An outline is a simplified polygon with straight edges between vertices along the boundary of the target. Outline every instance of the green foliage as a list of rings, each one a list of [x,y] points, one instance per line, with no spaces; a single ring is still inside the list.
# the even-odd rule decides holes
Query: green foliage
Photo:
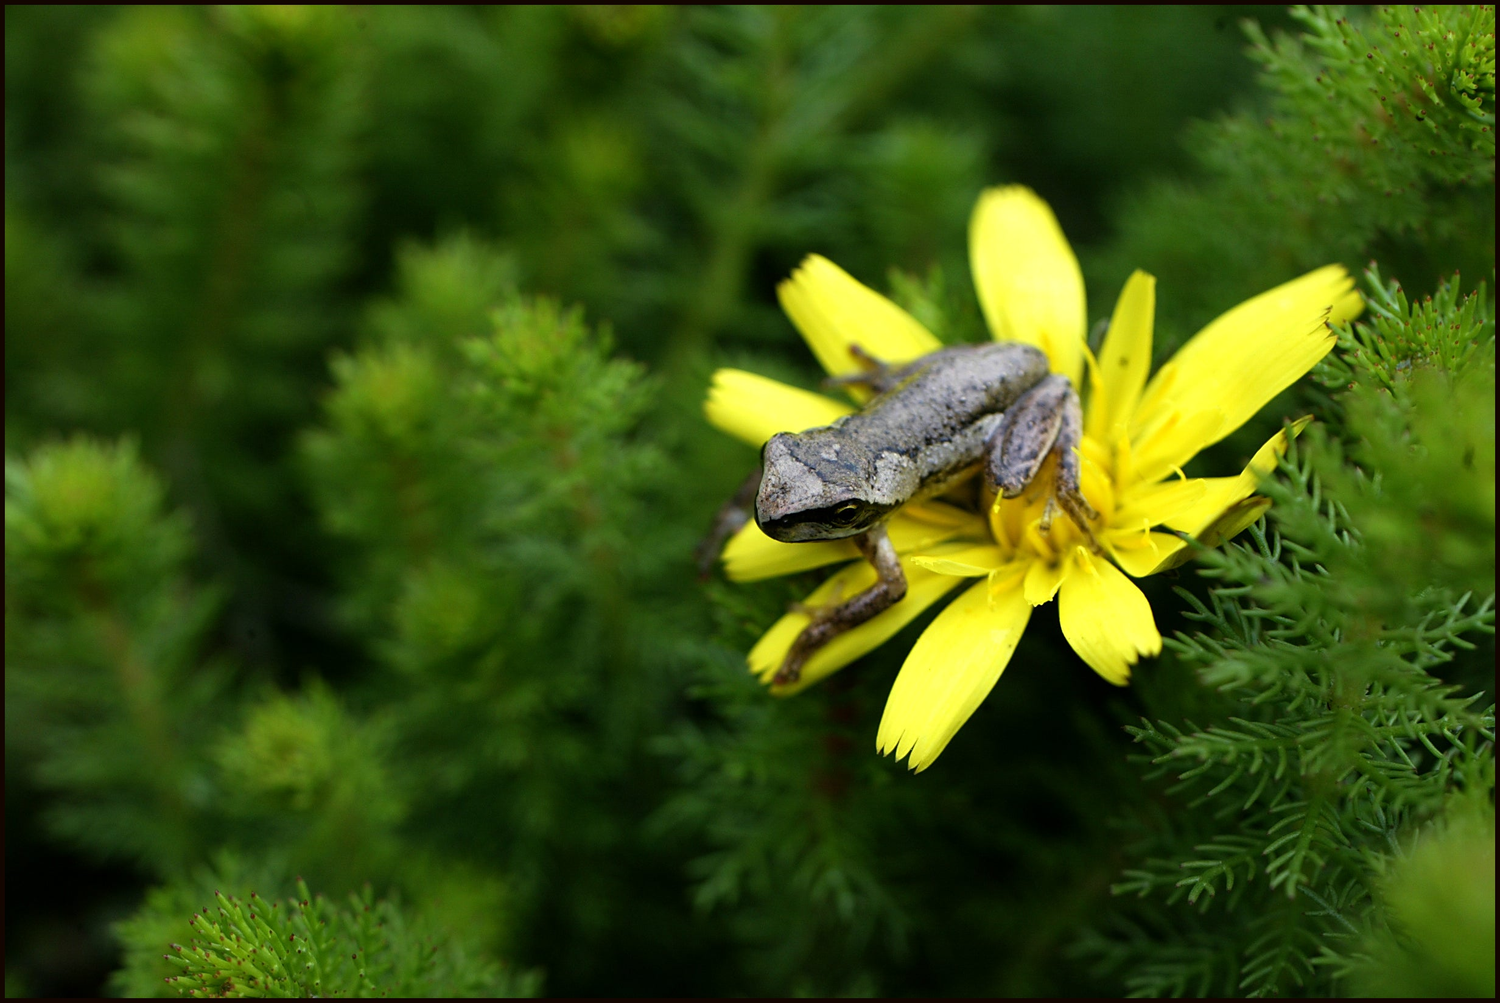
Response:
[[[1389,926],[1368,933],[1361,950],[1352,956],[1353,986],[1357,995],[1399,997],[1489,997],[1495,994],[1495,860],[1495,838],[1492,807],[1479,803],[1457,805],[1448,817],[1420,834],[1413,846],[1395,858],[1378,884]]]
[[[25,461],[6,462],[6,727],[8,747],[29,760],[36,782],[59,793],[49,810],[49,827],[61,837],[97,852],[171,867],[187,862],[198,849],[189,821],[203,802],[205,779],[201,753],[206,720],[223,680],[219,667],[197,665],[197,650],[220,604],[214,591],[194,588],[183,573],[191,542],[183,516],[164,512],[162,483],[142,467],[134,445],[103,446],[80,438],[40,448]]]
[[[657,447],[636,437],[652,393],[639,365],[611,357],[609,334],[590,331],[578,310],[519,296],[510,288],[507,260],[468,239],[403,254],[396,296],[369,311],[370,346],[334,361],[335,388],[326,401],[327,426],[306,436],[303,456],[326,528],[348,546],[346,615],[386,670],[370,695],[386,706],[392,755],[412,817],[421,819],[417,843],[466,847],[483,872],[506,875],[510,906],[537,919],[559,913],[569,928],[626,902],[597,902],[597,892],[572,876],[599,874],[625,823],[607,807],[638,797],[633,777],[652,774],[635,737],[661,706],[663,679],[633,653],[654,620],[632,593],[661,559],[640,529],[646,485],[662,476]]]
[[[353,716],[326,686],[314,678],[296,696],[273,692],[247,705],[237,728],[219,738],[212,755],[226,797],[222,809],[235,829],[235,843],[244,847],[275,846],[290,862],[341,887],[354,887],[373,877],[387,877],[395,870],[393,858],[399,851],[393,831],[405,815],[405,795],[388,775],[389,738],[381,722]]]
[[[1346,326],[1339,332],[1341,355],[1329,356],[1321,365],[1318,376],[1326,385],[1339,386],[1362,378],[1400,398],[1413,366],[1428,366],[1445,373],[1459,373],[1475,363],[1475,355],[1493,344],[1483,333],[1495,323],[1483,287],[1461,298],[1457,281],[1440,281],[1436,294],[1412,303],[1398,284],[1382,282],[1374,265],[1367,272],[1369,294],[1365,304],[1370,316],[1358,326]]]
[[[87,168],[78,179],[86,212],[72,214],[77,232],[46,226],[46,181],[6,188],[22,240],[40,242],[38,264],[7,238],[7,288],[20,287],[23,313],[7,312],[7,333],[17,367],[7,374],[9,441],[30,442],[55,427],[137,435],[147,456],[171,477],[175,495],[189,507],[220,575],[227,579],[240,657],[264,664],[272,659],[273,592],[283,577],[306,579],[310,537],[282,519],[300,494],[287,458],[293,430],[309,420],[324,353],[350,311],[343,288],[354,263],[350,229],[359,204],[353,142],[363,127],[361,50],[350,43],[348,19],[326,8],[139,8],[124,9],[94,29],[75,70]],[[38,174],[47,168],[16,157]]]
[[[1372,273],[1369,321],[1342,333],[1347,362],[1334,361],[1321,374],[1326,381],[1355,384],[1343,402],[1350,464],[1320,463],[1323,489],[1341,502],[1361,536],[1361,547],[1338,552],[1352,560],[1333,558],[1327,569],[1347,589],[1360,589],[1357,605],[1400,621],[1409,619],[1410,603],[1427,599],[1402,593],[1413,582],[1426,582],[1434,599],[1440,592],[1446,600],[1465,592],[1480,596],[1493,589],[1495,494],[1494,320],[1484,285],[1460,299],[1457,280],[1442,283],[1432,297],[1410,304],[1396,284],[1384,284]]]
[[[1490,994],[1493,862],[1494,326],[1493,7],[1251,10],[1249,60],[1233,7],[6,7],[6,682],[9,995],[124,994],[308,990],[306,962],[316,952],[321,993],[528,994],[601,995]],[[1045,616],[1037,617],[1001,684],[933,770],[916,778],[870,749],[883,699],[920,621],[867,660],[792,701],[772,701],[744,671],[743,652],[810,582],[700,586],[689,556],[712,512],[755,461],[701,422],[703,383],[714,364],[742,365],[811,387],[817,377],[773,290],[804,254],[823,253],[906,306],[947,343],[986,337],[968,275],[964,228],[979,190],[1015,180],[1050,200],[1080,255],[1096,319],[1134,267],[1159,276],[1158,351],[1244,298],[1328,261],[1371,266],[1367,313],[1316,373],[1198,461],[1213,475],[1236,469],[1283,418],[1317,414],[1274,480],[1270,521],[1176,578],[1143,581],[1171,649],[1120,692],[1092,678]]]
[[[252,997],[393,997],[404,998],[531,997],[540,985],[535,973],[514,972],[472,956],[451,940],[439,940],[419,921],[414,922],[391,901],[376,900],[369,888],[349,896],[348,905],[340,908],[298,881],[293,899],[269,900],[252,891],[242,896],[213,891],[213,907],[204,907],[185,920],[180,904],[193,892],[176,887],[153,890],[143,911],[120,926],[120,935],[131,954],[132,965],[118,981],[118,989],[130,996],[157,995],[156,974],[143,966],[141,955],[159,950],[163,925],[183,929],[185,943],[171,942],[166,967],[179,973],[161,978],[175,994],[205,998]]]
[[[721,630],[728,649],[700,675],[692,695],[716,709],[718,721],[690,725],[662,742],[662,749],[681,764],[681,791],[652,820],[660,832],[702,832],[710,850],[692,862],[693,904],[706,914],[729,912],[738,937],[756,954],[752,986],[789,986],[798,993],[871,994],[878,984],[873,972],[863,971],[862,956],[871,950],[900,958],[910,953],[910,918],[890,882],[888,837],[897,835],[903,804],[880,763],[868,754],[868,705],[844,685],[836,698],[824,702],[767,701],[760,685],[740,668],[738,653],[758,638],[758,628],[796,596],[789,588],[747,597],[725,588],[719,596]]]
[[[1161,357],[1227,305],[1334,258],[1351,262],[1375,252],[1408,274],[1431,275],[1458,268],[1484,276],[1494,269],[1494,6],[1442,5],[1421,8],[1388,6],[1364,15],[1326,7],[1292,9],[1302,33],[1270,40],[1254,22],[1245,23],[1272,102],[1266,113],[1244,112],[1198,129],[1192,144],[1209,177],[1191,184],[1159,183],[1123,209],[1121,240],[1089,271],[1115,286],[1136,266],[1160,277],[1168,322],[1157,350]]]
[[[1253,542],[1202,553],[1203,574],[1220,582],[1204,600],[1179,589],[1205,630],[1166,642],[1220,698],[1202,707],[1216,722],[1149,720],[1132,730],[1169,794],[1192,811],[1142,817],[1133,854],[1141,864],[1126,870],[1113,891],[1180,906],[1170,913],[1149,909],[1088,947],[1141,995],[1329,993],[1349,971],[1364,929],[1397,923],[1418,952],[1447,933],[1448,919],[1412,904],[1412,878],[1396,878],[1381,902],[1383,872],[1453,868],[1473,854],[1461,841],[1418,854],[1424,863],[1389,864],[1418,825],[1431,825],[1457,798],[1482,807],[1493,826],[1494,692],[1474,639],[1494,632],[1494,323],[1478,293],[1461,300],[1453,284],[1417,305],[1371,274],[1373,322],[1343,331],[1344,354],[1324,367],[1323,375],[1350,387],[1341,400],[1348,448],[1315,426],[1282,463],[1285,480],[1266,483],[1274,529],[1253,528]],[[1474,946],[1465,936],[1453,944],[1460,960],[1390,961],[1432,979],[1451,978],[1471,990]]]
[[[386,773],[389,739],[378,724],[352,717],[328,689],[314,680],[300,697],[272,693],[258,700],[243,699],[244,722],[227,731],[227,665],[201,655],[208,626],[221,604],[216,591],[194,588],[183,571],[192,541],[183,515],[164,513],[162,485],[143,468],[132,445],[106,447],[81,439],[39,449],[28,461],[7,464],[6,520],[7,638],[6,709],[9,747],[41,787],[55,793],[45,820],[54,836],[97,855],[125,858],[157,874],[180,874],[218,843],[258,853],[260,882],[279,882],[286,868],[309,868],[343,888],[373,876],[391,881],[400,847],[392,841],[405,806]],[[503,923],[494,913],[505,892],[491,879],[452,866],[437,874],[422,858],[404,860],[399,872],[426,896],[418,919],[447,945],[477,943],[476,958],[498,941]],[[524,986],[498,981],[482,959],[461,963],[462,952],[401,976],[436,980],[432,985],[485,993]],[[163,944],[126,936],[127,948],[157,957]],[[162,989],[158,974],[131,992]],[[157,920],[142,920],[135,931],[158,929]]]

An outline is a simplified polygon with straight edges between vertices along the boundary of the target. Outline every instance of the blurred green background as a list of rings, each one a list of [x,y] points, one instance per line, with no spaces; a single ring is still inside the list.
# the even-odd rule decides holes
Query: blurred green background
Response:
[[[1192,670],[1169,653],[1130,691],[1114,692],[1077,662],[1048,616],[1039,616],[1002,684],[934,770],[918,778],[873,753],[874,723],[914,629],[802,699],[771,702],[743,673],[743,651],[809,580],[740,587],[697,582],[690,551],[756,456],[705,425],[698,407],[713,367],[733,364],[815,387],[813,360],[775,303],[774,287],[806,253],[821,253],[904,304],[949,342],[984,337],[967,270],[967,215],[984,186],[1024,182],[1050,201],[1081,258],[1096,320],[1136,266],[1159,275],[1158,362],[1200,324],[1245,297],[1331,260],[1360,271],[1372,256],[1416,294],[1461,270],[1465,292],[1494,273],[1493,158],[1444,126],[1386,133],[1355,84],[1306,112],[1322,49],[1257,68],[1246,50],[1254,38],[1307,30],[1280,7],[6,7],[7,992],[46,996],[160,989],[156,958],[215,886],[286,896],[296,875],[337,899],[368,882],[445,940],[531,973],[549,994],[1117,994],[1122,976],[1085,943],[1130,855],[1131,812],[1165,802],[1133,764],[1123,723],[1195,713]],[[1294,410],[1331,414],[1325,391],[1293,393],[1203,461],[1227,473]],[[1492,693],[1484,615],[1450,680]],[[1170,586],[1205,587],[1188,574],[1147,585],[1163,634],[1188,626]],[[1481,597],[1494,563],[1464,570]],[[1486,98],[1493,129],[1493,8]]]

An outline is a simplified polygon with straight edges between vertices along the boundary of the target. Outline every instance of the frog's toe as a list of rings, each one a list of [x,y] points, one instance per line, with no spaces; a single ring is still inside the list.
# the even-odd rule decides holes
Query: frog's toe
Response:
[[[1081,513],[1086,521],[1091,521],[1099,518],[1099,514],[1080,492],[1069,497],[1064,502],[1065,506],[1071,506]]]
[[[1101,553],[1102,549],[1092,530],[1091,521],[1098,518],[1098,514],[1081,494],[1060,494],[1054,496],[1058,506],[1063,509],[1085,538],[1091,551],[1095,553]],[[1051,506],[1049,500],[1049,512]]]

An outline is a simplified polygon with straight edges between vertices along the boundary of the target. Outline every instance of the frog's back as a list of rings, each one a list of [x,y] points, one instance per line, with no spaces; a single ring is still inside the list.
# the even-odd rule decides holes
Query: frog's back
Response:
[[[914,361],[896,374],[900,382],[871,400],[864,409],[846,419],[846,428],[865,440],[910,455],[936,443],[952,441],[988,415],[1001,413],[1048,374],[1047,357],[1035,347],[1017,342],[951,346]]]

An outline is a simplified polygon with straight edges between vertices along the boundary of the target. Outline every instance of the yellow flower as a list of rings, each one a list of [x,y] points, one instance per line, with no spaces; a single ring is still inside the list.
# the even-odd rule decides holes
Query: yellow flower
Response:
[[[985,191],[970,221],[971,266],[984,315],[995,338],[1035,344],[1086,396],[1084,436],[1080,447],[1082,491],[1098,515],[1091,528],[1103,552],[1093,552],[1069,517],[1044,520],[1052,474],[1045,467],[1028,493],[979,514],[938,500],[906,505],[887,525],[910,587],[903,600],[814,653],[797,683],[772,688],[779,695],[801,690],[876,647],[952,590],[968,586],[920,635],[891,690],[876,741],[880,753],[893,752],[918,772],[931,764],[996,683],[1016,648],[1033,609],[1056,597],[1063,634],[1080,657],[1111,684],[1124,685],[1138,657],[1160,653],[1161,641],[1148,601],[1131,580],[1180,564],[1190,551],[1180,532],[1212,547],[1251,525],[1270,503],[1253,492],[1305,420],[1271,438],[1237,476],[1187,479],[1180,468],[1202,449],[1229,435],[1324,356],[1335,342],[1327,323],[1357,316],[1363,305],[1343,267],[1326,266],[1244,302],[1211,322],[1149,380],[1156,280],[1139,270],[1125,283],[1097,361],[1087,353],[1084,287],[1076,259],[1047,204],[1024,186]],[[941,347],[917,320],[822,257],[811,256],[777,289],[782,305],[830,376],[859,369],[851,344],[884,361],[903,362]],[[822,426],[853,410],[851,405],[740,370],[717,371],[704,410],[718,428],[759,447],[774,433]],[[749,582],[858,558],[851,541],[786,544],[766,538],[752,521],[728,542],[722,555],[728,578]],[[785,614],[749,652],[749,668],[768,683],[810,616],[800,609]],[[847,599],[875,581],[874,568],[860,560],[842,569],[805,599],[804,608]]]

